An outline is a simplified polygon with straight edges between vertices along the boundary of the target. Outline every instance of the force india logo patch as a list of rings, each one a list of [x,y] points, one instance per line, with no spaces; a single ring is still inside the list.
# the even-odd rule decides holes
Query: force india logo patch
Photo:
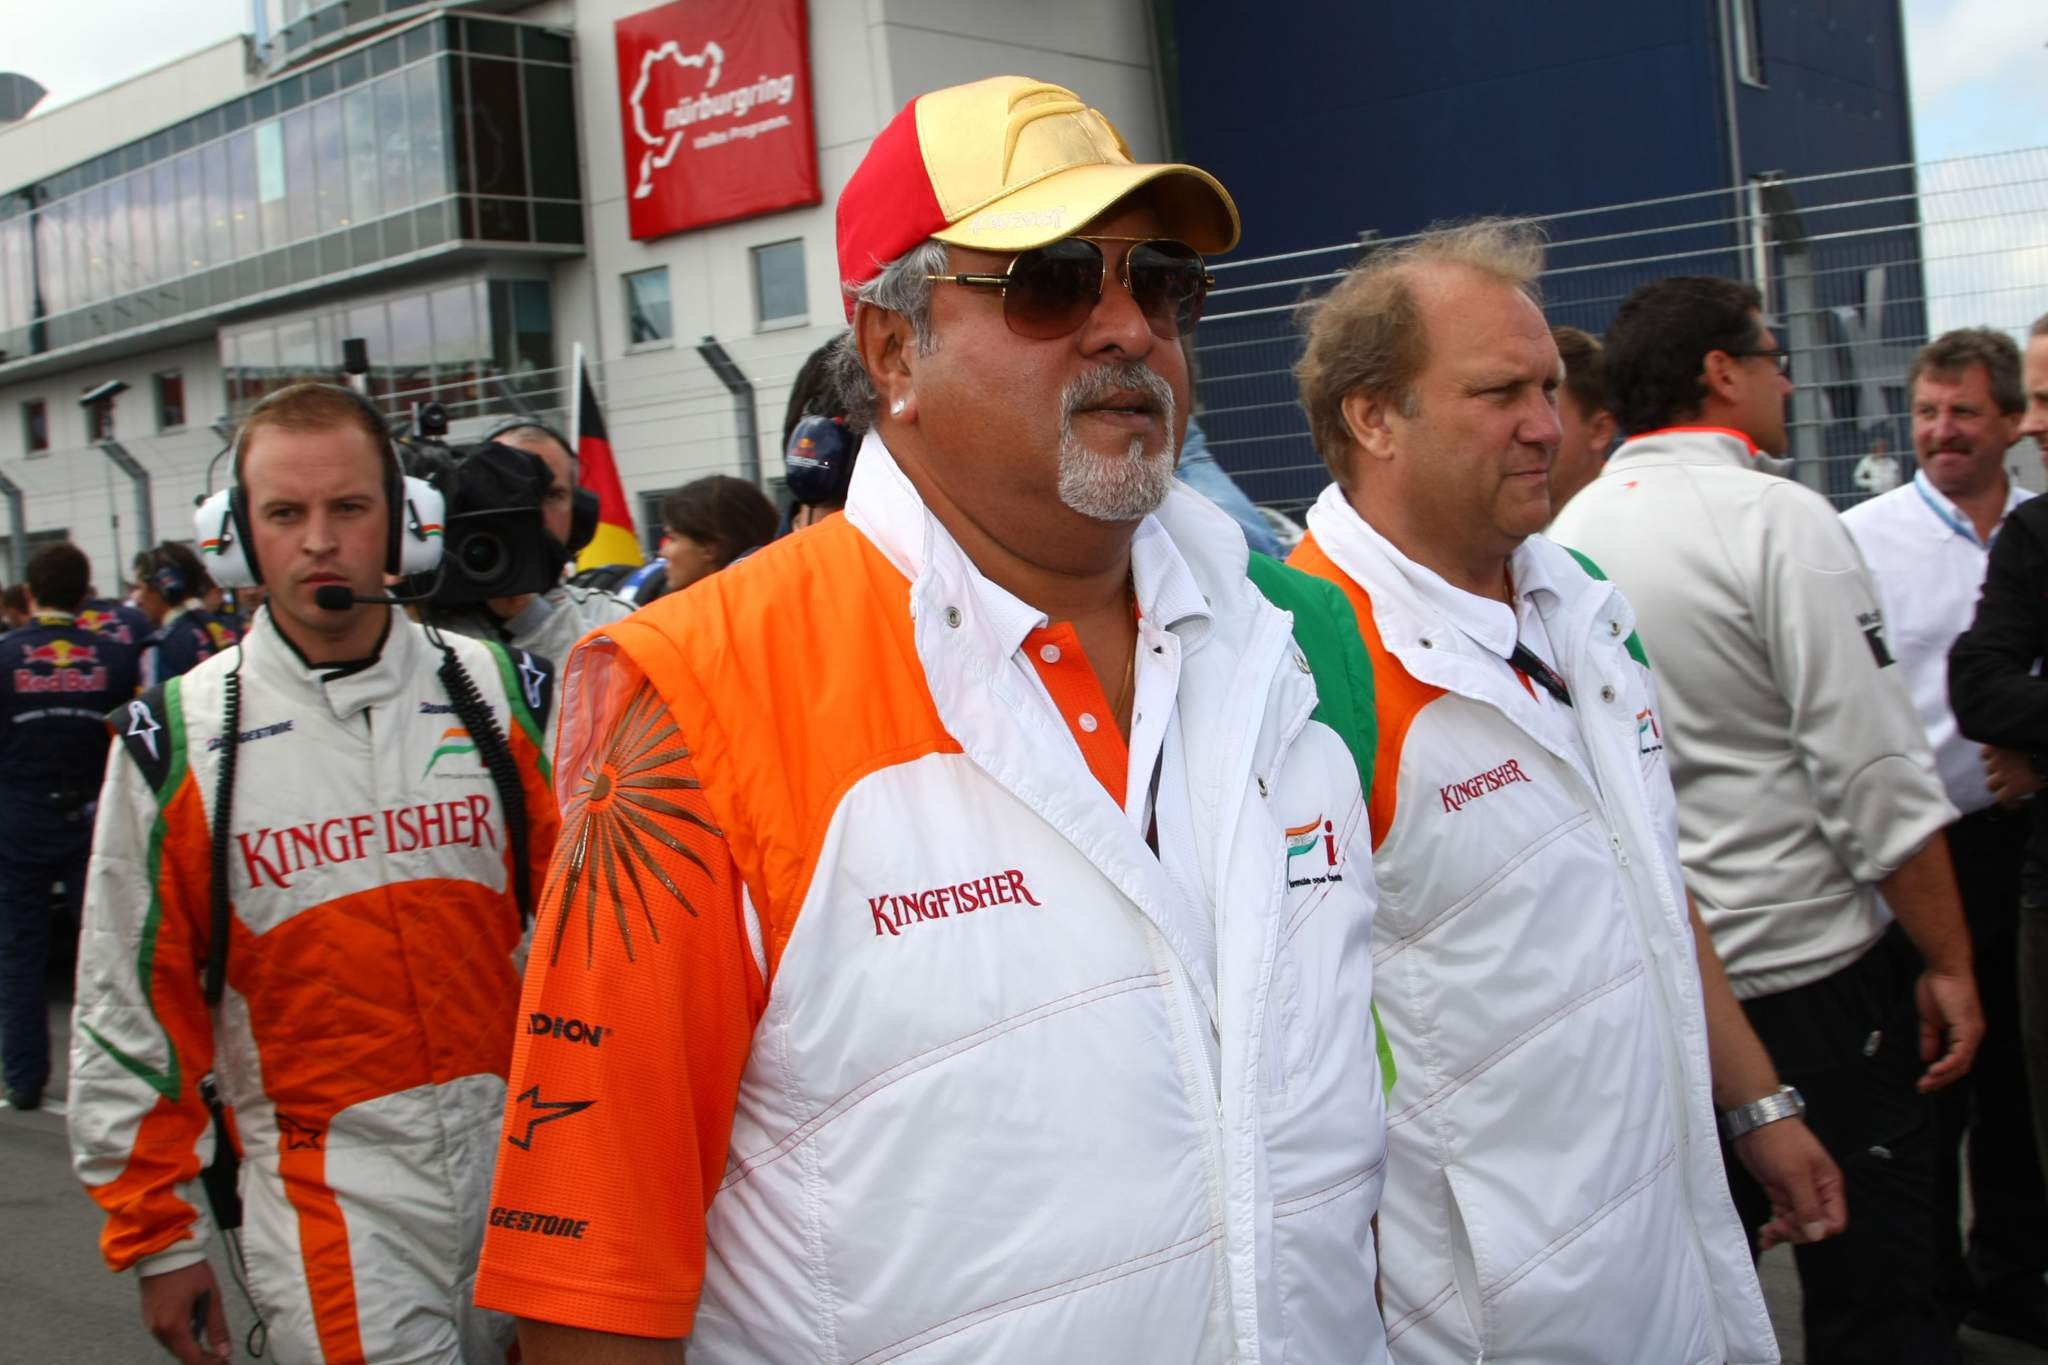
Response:
[[[1286,828],[1285,835],[1287,854],[1287,884],[1290,889],[1341,882],[1343,878],[1338,870],[1338,860],[1332,821],[1319,816],[1304,825]],[[1320,852],[1324,860],[1324,868],[1314,868],[1313,856]]]

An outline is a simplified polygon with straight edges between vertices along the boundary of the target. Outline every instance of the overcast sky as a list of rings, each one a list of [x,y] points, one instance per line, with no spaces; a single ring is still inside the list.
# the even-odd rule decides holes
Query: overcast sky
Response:
[[[2016,148],[2048,142],[2048,5],[2038,0],[1906,0],[1918,156],[1929,159]],[[247,29],[249,0],[17,0],[5,24],[6,67],[38,79],[50,93],[42,107],[54,107]]]

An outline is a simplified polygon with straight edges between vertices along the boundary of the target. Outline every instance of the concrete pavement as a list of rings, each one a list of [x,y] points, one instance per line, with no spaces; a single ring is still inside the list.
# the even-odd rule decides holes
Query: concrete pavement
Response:
[[[63,1073],[69,1042],[68,1000],[55,1000],[51,1012],[57,1070],[43,1111],[16,1114],[0,1103],[0,1253],[0,1305],[8,1310],[0,1328],[0,1360],[52,1365],[157,1365],[171,1359],[141,1326],[134,1277],[110,1274],[96,1250],[102,1216],[72,1176],[61,1108],[65,1092]],[[1790,1250],[1782,1247],[1763,1257],[1760,1270],[1786,1365],[1805,1365],[1803,1342],[1798,1323],[1798,1288]],[[1958,1365],[2048,1365],[2048,1352],[1966,1330],[1959,1340]],[[225,1294],[237,1362],[250,1360],[243,1342],[251,1314],[222,1265],[217,1246],[212,1261]]]

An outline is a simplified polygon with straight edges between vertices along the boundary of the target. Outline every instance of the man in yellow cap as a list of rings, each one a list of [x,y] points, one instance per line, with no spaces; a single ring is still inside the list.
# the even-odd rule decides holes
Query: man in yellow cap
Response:
[[[841,364],[864,435],[843,515],[801,532],[591,638],[572,657],[558,764],[569,814],[537,925],[479,1300],[518,1314],[528,1363],[679,1361],[775,1360],[1385,1361],[1373,1289],[1384,1114],[1369,1011],[1374,884],[1354,736],[1330,708],[1363,691],[1364,674],[1330,674],[1310,641],[1357,635],[1335,592],[1248,555],[1233,521],[1171,478],[1190,396],[1182,344],[1211,281],[1200,256],[1235,244],[1236,209],[1215,179],[1189,166],[1134,164],[1112,125],[1065,89],[1006,76],[922,96],[882,131],[840,198],[838,244],[852,330]]]

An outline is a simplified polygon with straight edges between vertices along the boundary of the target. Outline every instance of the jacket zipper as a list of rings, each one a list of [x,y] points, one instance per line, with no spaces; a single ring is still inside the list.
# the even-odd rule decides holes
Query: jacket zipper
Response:
[[[1620,834],[1611,820],[1609,804],[1597,792],[1588,792],[1607,832],[1609,844],[1628,894],[1629,919],[1647,970],[1652,976],[1665,1023],[1662,1044],[1666,1065],[1667,1107],[1672,1115],[1674,1143],[1679,1147],[1679,1158],[1675,1163],[1685,1206],[1688,1237],[1709,1307],[1707,1318],[1717,1354],[1726,1357],[1727,1345],[1718,1310],[1718,1302],[1699,1225],[1698,1208],[1690,1161],[1685,1157],[1690,1145],[1690,1125],[1683,1083],[1688,1073],[1679,1054],[1679,1014],[1664,973],[1657,970],[1631,858]],[[1606,744],[1587,745],[1596,777],[1601,777],[1602,756],[1608,752]],[[1583,652],[1583,641],[1591,632],[1574,620],[1575,652]],[[1621,774],[1641,796],[1640,771]],[[1615,776],[1610,773],[1602,779],[1611,782]]]

